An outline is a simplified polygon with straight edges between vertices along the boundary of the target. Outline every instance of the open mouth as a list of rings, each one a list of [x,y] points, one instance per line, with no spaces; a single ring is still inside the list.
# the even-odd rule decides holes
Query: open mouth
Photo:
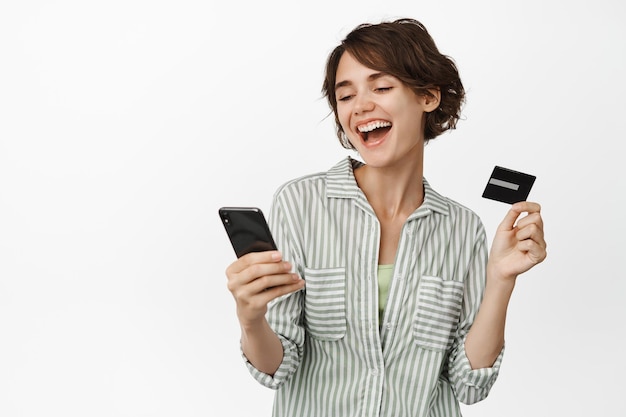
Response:
[[[360,135],[364,142],[372,141],[376,141],[383,138],[388,132],[391,128],[392,125],[391,122],[380,120],[376,120],[363,125],[357,127]]]

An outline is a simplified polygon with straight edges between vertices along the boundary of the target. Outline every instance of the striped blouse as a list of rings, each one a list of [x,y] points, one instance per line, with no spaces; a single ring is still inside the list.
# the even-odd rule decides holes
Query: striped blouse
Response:
[[[459,402],[470,404],[485,399],[496,379],[503,351],[491,368],[472,370],[464,349],[464,340],[479,308],[486,279],[487,244],[484,228],[476,213],[438,194],[424,181],[424,202],[406,221],[401,232],[392,279],[382,323],[379,323],[377,274],[380,225],[374,212],[355,180],[353,170],[362,163],[347,157],[328,171],[293,180],[280,187],[275,194],[269,220],[276,242],[284,257],[306,281],[305,289],[276,300],[270,304],[266,318],[282,342],[284,352],[282,364],[274,375],[263,374],[247,362],[251,374],[262,384],[276,390],[273,413],[274,417],[429,416],[461,416]]]

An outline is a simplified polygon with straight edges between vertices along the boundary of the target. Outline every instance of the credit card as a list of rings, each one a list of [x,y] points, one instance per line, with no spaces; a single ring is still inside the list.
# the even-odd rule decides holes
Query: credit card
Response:
[[[495,166],[490,178],[483,193],[482,197],[510,204],[526,200],[537,177],[527,174],[499,166]]]

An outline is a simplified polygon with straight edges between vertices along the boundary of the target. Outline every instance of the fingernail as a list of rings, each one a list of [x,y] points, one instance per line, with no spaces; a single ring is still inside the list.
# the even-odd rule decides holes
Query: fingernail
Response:
[[[279,252],[273,252],[271,256],[273,258],[271,259],[276,261],[281,259],[282,257],[281,253]]]

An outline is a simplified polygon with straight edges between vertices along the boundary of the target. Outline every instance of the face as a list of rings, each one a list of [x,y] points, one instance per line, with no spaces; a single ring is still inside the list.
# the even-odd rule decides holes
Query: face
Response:
[[[372,167],[380,167],[391,166],[413,158],[421,158],[424,140],[424,113],[436,109],[439,103],[437,97],[419,96],[394,76],[374,70],[363,65],[346,51],[340,59],[336,74],[336,82],[337,115],[345,134],[367,164]]]

